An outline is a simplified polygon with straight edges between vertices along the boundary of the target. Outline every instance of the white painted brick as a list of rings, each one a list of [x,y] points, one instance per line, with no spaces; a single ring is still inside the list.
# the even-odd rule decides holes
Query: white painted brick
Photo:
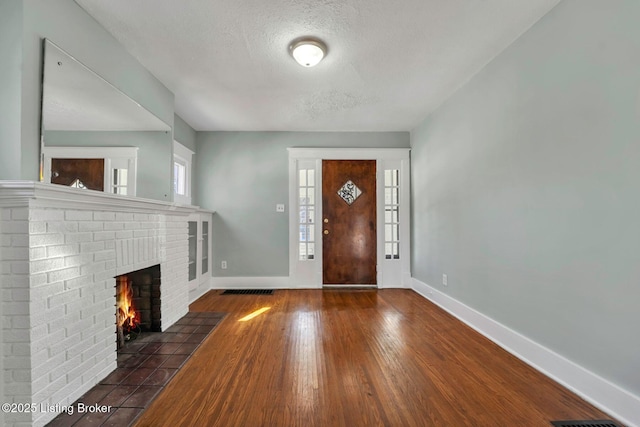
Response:
[[[32,260],[36,260],[43,259],[47,257],[46,247],[38,247],[36,248],[30,248],[29,251],[29,258]]]
[[[22,248],[2,247],[0,250],[0,259],[7,261],[20,260],[28,260],[29,254],[29,250],[26,248]]]
[[[46,272],[64,267],[64,258],[48,258],[48,259],[32,261],[30,264],[30,270],[32,274],[40,273],[42,272]]]
[[[73,379],[73,378],[69,373],[67,376],[67,382],[66,386],[62,387],[56,392],[51,395],[51,398],[55,401],[64,399],[68,395],[72,393],[77,393],[78,398],[80,396],[90,389],[94,385],[92,384],[83,388],[81,377],[77,377],[77,379]]]
[[[13,381],[18,382],[30,382],[31,380],[31,371],[26,369],[22,369],[24,370],[13,370],[11,371],[12,379]]]
[[[61,222],[57,221],[55,222],[51,222],[47,223],[47,227],[46,228],[47,232],[52,233],[73,233],[78,232],[78,222],[74,221],[63,221]]]
[[[29,219],[32,221],[64,221],[64,215],[65,211],[58,209],[32,209],[29,214]]]
[[[58,245],[63,244],[65,239],[65,234],[39,234],[37,235],[31,235],[30,240],[31,247],[43,246]]]
[[[96,221],[114,221],[116,218],[116,214],[113,212],[105,212],[99,211],[97,212],[93,212],[93,219]]]
[[[94,253],[83,253],[83,254],[65,257],[64,261],[66,267],[77,267],[85,265],[94,261]]]
[[[93,240],[93,233],[89,232],[84,232],[82,233],[77,233],[69,234],[65,235],[65,242],[68,243],[79,243],[92,242]]]
[[[36,341],[42,339],[47,336],[49,332],[47,324],[41,324],[36,326],[32,326],[31,330],[30,331],[30,337],[31,341]]]
[[[48,273],[48,282],[57,282],[71,279],[80,275],[80,268],[76,267],[70,267],[57,270]]]
[[[100,242],[81,243],[81,252],[85,253],[88,252],[92,252],[101,251],[105,249],[105,243],[102,241]]]
[[[11,235],[11,246],[14,247],[28,247],[29,245],[29,236],[26,234],[22,234],[18,235]]]
[[[104,230],[107,231],[111,231],[124,230],[124,222],[105,222],[104,225]]]
[[[72,301],[77,301],[80,295],[78,289],[70,290],[52,296],[47,299],[49,309],[58,306],[64,305]]]
[[[101,282],[107,280],[113,280],[113,277],[115,277],[115,273],[114,270],[106,270],[106,268],[104,272],[102,272],[94,274],[94,280],[97,282]]]
[[[31,396],[31,388],[30,384],[26,383],[9,383],[5,385],[5,396],[17,395],[26,396]],[[4,414],[7,415],[9,414]]]
[[[47,276],[46,272],[36,276],[31,276],[32,280],[31,285],[31,297],[33,302],[41,301],[51,296],[62,292],[65,290],[65,286],[63,282],[53,283],[46,282]],[[37,279],[38,286],[34,284],[34,278],[38,278]],[[44,280],[40,279],[44,277]]]
[[[65,303],[65,312],[67,316],[72,316],[74,320],[71,322],[67,322],[66,327],[72,323],[77,324],[80,320],[80,311],[86,304],[83,297],[82,297],[72,301]],[[77,332],[73,330],[73,328],[67,328],[67,335]]]
[[[79,252],[79,244],[65,244],[63,245],[54,245],[46,247],[47,256],[51,258],[56,257],[61,257],[78,254]]]
[[[0,247],[11,247],[11,240],[13,236],[12,235],[4,234],[0,233]],[[0,222],[0,230],[2,226],[2,225]]]
[[[43,221],[41,222],[39,222],[33,221],[29,223],[29,233],[33,235],[34,234],[43,234],[47,232],[47,223]]]
[[[142,227],[142,223],[138,222],[126,222],[125,225],[125,230],[132,230],[139,229]]]
[[[126,231],[116,231],[116,239],[129,239],[133,238],[133,231],[128,231],[124,230]]]
[[[15,302],[29,302],[30,297],[30,293],[28,289],[11,289],[11,300]]]
[[[3,303],[3,316],[22,315],[29,315],[29,304],[25,303],[15,302],[9,304]],[[4,335],[5,342],[9,342],[8,339],[14,331],[3,331]],[[22,342],[24,338],[22,339],[13,340],[12,342]]]
[[[30,356],[31,352],[31,345],[28,343],[15,343],[11,345],[11,352],[10,350],[11,355],[16,356]]]
[[[144,238],[148,237],[148,231],[146,230],[134,230],[133,236],[135,237],[133,238]]]
[[[80,362],[81,360],[82,353],[86,351],[88,346],[86,342],[80,342],[67,348],[66,352],[66,356],[67,360],[72,360],[78,358],[77,362]],[[88,323],[90,322],[86,322],[84,323]]]
[[[17,357],[13,355],[7,355],[4,360],[4,366],[5,370],[18,369],[26,368],[30,368],[31,364],[31,360],[23,357]]]
[[[91,275],[87,275],[85,276],[81,275],[68,280],[64,281],[65,289],[81,289],[93,285],[93,279]]]
[[[59,316],[51,318],[47,325],[50,334],[60,337],[57,339],[62,339],[66,337],[65,327],[72,323],[76,321],[80,314],[66,315],[66,306],[61,306],[57,307],[62,311],[63,314]],[[47,347],[51,346],[52,342],[47,340],[46,345]]]
[[[29,267],[30,263],[29,262],[21,261],[15,261],[10,263],[11,267],[11,271],[12,275],[25,275],[29,274]],[[5,286],[7,286],[6,283]]]
[[[71,220],[71,221],[75,220],[82,221],[92,221],[94,218],[94,213],[91,211],[70,210],[65,212],[64,219],[68,221]]]
[[[117,212],[116,213],[116,221],[132,221],[133,219],[133,213]]]
[[[5,233],[12,235],[21,234],[27,233],[29,228],[29,221],[11,220],[13,221],[9,221],[3,222],[2,227]]]
[[[90,221],[92,222],[79,222],[78,227],[79,232],[90,231],[102,231],[103,229],[103,223],[101,222],[96,222]]]
[[[115,238],[115,234],[117,234],[113,231],[104,231],[100,232],[95,232],[93,237],[94,241],[99,241],[114,240]]]
[[[16,220],[28,220],[29,216],[29,212],[27,208],[14,208],[16,209],[11,209],[10,214],[11,212],[11,219]]]
[[[80,269],[81,275],[84,276],[102,272],[105,271],[105,263],[103,262],[93,262],[93,263],[81,266]]]

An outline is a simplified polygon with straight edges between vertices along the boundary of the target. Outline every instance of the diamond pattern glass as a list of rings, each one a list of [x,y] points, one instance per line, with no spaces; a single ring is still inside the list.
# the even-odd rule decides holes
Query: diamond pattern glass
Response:
[[[362,192],[350,179],[338,190],[337,194],[350,206],[362,193]]]

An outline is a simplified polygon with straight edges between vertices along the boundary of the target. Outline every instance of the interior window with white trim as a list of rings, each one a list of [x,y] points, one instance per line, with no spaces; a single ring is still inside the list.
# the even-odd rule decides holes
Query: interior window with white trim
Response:
[[[183,204],[192,204],[191,189],[191,178],[192,160],[193,152],[183,145],[174,140],[173,171],[173,181],[174,201]]]

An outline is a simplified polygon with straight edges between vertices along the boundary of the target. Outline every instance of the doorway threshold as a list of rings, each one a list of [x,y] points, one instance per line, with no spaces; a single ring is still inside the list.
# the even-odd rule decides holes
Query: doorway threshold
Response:
[[[364,290],[378,289],[378,286],[374,284],[323,284],[323,289],[331,290],[334,289],[346,290],[350,289],[353,290],[366,289]]]

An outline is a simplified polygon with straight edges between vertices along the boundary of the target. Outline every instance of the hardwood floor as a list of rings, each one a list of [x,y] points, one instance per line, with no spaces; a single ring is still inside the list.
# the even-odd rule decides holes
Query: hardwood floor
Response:
[[[229,313],[139,419],[137,426],[474,426],[549,426],[552,419],[604,419],[611,418],[526,365],[411,290],[348,291],[344,290],[277,290],[272,296],[219,295],[219,291],[211,291],[190,306],[192,311],[213,311]],[[243,323],[240,318],[264,306],[271,309]]]

